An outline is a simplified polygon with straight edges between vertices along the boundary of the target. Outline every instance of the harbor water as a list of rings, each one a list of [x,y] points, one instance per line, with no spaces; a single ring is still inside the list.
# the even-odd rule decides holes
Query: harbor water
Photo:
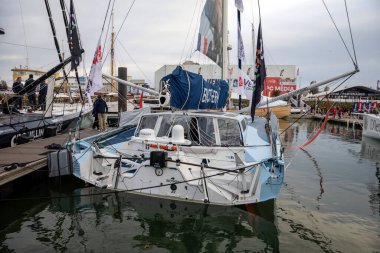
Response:
[[[225,207],[165,200],[124,193],[113,193],[102,189],[86,186],[75,179],[63,179],[61,185],[52,182],[36,186],[30,191],[18,194],[10,199],[0,202],[0,252],[309,252],[378,252],[380,248],[380,142],[360,136],[362,131],[338,125],[328,124],[317,139],[304,149],[296,147],[305,143],[314,133],[320,122],[311,120],[302,120],[293,124],[289,121],[281,121],[282,137],[287,165],[285,182],[279,196],[276,200],[253,205],[238,207]]]

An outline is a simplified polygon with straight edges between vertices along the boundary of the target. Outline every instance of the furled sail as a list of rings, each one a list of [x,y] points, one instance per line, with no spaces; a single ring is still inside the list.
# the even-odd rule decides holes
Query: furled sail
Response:
[[[162,78],[161,83],[169,90],[171,95],[170,102],[171,107],[183,110],[194,109],[219,109],[224,108],[227,102],[229,90],[227,82],[223,80],[217,81],[213,83],[210,83],[203,79],[201,75],[184,70],[178,65],[177,68],[170,74]]]
[[[216,63],[221,67],[223,62],[222,41],[222,0],[207,0],[204,7],[201,17],[200,27],[198,35],[198,39],[197,50],[208,57]]]

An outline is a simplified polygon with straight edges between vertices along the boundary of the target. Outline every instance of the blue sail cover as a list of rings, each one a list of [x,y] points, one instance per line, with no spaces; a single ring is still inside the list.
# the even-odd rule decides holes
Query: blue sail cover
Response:
[[[176,108],[183,110],[194,109],[220,109],[225,107],[228,98],[229,88],[227,82],[223,80],[218,81],[214,83],[210,83],[203,79],[201,75],[184,70],[178,65],[175,70],[170,74],[162,78],[162,81],[168,84],[171,95],[170,106]]]

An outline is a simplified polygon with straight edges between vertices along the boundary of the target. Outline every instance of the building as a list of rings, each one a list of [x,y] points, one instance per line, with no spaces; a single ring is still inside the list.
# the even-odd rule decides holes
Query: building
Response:
[[[13,74],[12,75],[13,80],[15,80],[19,77],[23,78],[22,79],[22,81],[26,81],[29,77],[30,74],[33,74],[35,80],[36,79],[45,74],[47,73],[43,71],[30,69],[26,67],[21,67],[21,66],[18,68],[16,67],[12,69],[11,70]]]
[[[334,99],[336,99],[343,102],[348,102],[369,101],[379,101],[380,103],[380,90],[376,90],[363,86],[355,86],[336,91],[331,91],[329,94],[329,98]]]

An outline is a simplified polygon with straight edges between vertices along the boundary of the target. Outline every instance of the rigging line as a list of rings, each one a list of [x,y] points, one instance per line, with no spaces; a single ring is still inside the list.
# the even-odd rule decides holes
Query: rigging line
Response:
[[[356,65],[355,64],[356,68],[358,63],[357,60],[356,52],[354,42],[352,32],[350,21],[349,14],[348,15],[348,10],[346,0],[344,0],[345,4],[346,11],[347,17],[350,33],[351,41],[353,49],[354,56]]]
[[[346,50],[354,65],[354,67],[356,67],[356,63],[353,58],[342,36],[342,35],[337,26],[334,19],[333,18],[324,0],[322,0],[323,4],[324,4],[325,8],[329,15],[339,35],[345,48],[346,48]]]
[[[194,44],[196,36],[196,34],[197,30],[195,29],[194,28],[194,33],[193,38],[188,51],[189,52],[189,56],[188,54],[187,59],[191,59],[194,52],[196,52],[195,48],[194,50],[193,47],[194,49]],[[201,3],[199,3],[198,8],[198,13],[199,13],[195,24],[196,28],[200,22],[199,19],[200,21],[201,13],[200,11],[201,7]],[[198,5],[198,2],[197,3]]]
[[[5,44],[15,46],[25,47],[39,49],[46,50],[50,50],[54,51],[57,49],[53,48],[47,48],[35,46],[28,46],[24,44],[13,43],[0,41],[0,44]],[[65,52],[69,52],[67,51],[62,51]]]
[[[124,18],[122,23],[118,31],[115,36],[115,40],[117,39],[120,32],[127,18],[128,17],[131,10],[134,5],[134,4],[136,0],[133,0],[133,1],[128,10],[125,17]],[[104,60],[104,62],[107,58],[110,52],[110,51],[109,49]]]
[[[127,50],[120,41],[118,38],[117,41],[123,50],[125,51],[132,61],[136,66],[140,72],[141,72],[144,77],[150,84],[154,84],[147,76],[137,63],[134,59],[129,53]]]
[[[299,117],[290,125],[281,132],[280,135],[282,135],[285,131],[291,127],[302,118],[311,110],[311,108],[305,112]],[[344,83],[355,74],[351,74],[351,75],[347,77],[336,87],[331,91],[331,93],[333,92]],[[317,101],[317,105],[325,99],[328,95],[327,93],[318,103]],[[335,102],[330,106],[332,107],[337,102]],[[344,90],[343,90],[340,93],[341,95]]]
[[[114,0],[112,5],[111,14],[109,18],[108,25],[107,24],[107,29],[104,41],[102,55],[104,55],[104,52],[106,45],[108,37],[108,33],[110,25],[112,20],[111,16],[114,9],[115,0]],[[103,61],[102,65],[102,67],[104,63]]]
[[[193,13],[189,27],[187,33],[183,48],[182,50],[180,59],[178,65],[180,65],[182,60],[183,55],[185,50],[186,44],[187,43],[190,32],[192,26],[196,11],[199,0],[197,0]]]
[[[26,65],[29,66],[29,55],[27,41],[26,32],[25,27],[23,14],[22,9],[21,0],[19,0],[20,14],[21,12],[22,24],[23,30],[25,43],[26,55]]]
[[[107,18],[110,5],[112,0],[109,0],[109,1],[106,13],[103,23],[101,33],[103,32],[105,24]]]

